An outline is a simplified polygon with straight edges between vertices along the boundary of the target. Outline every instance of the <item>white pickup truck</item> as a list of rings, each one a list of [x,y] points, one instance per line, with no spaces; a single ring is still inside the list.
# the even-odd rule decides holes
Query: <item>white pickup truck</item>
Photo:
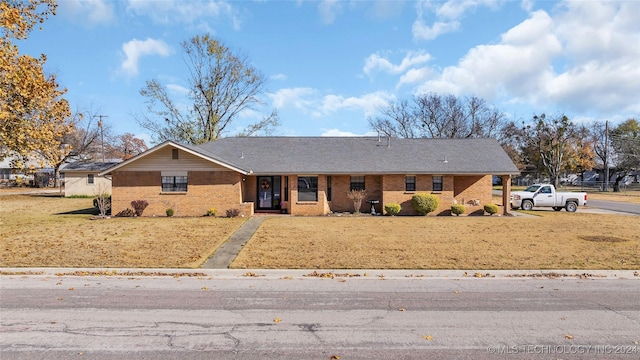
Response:
[[[535,207],[552,207],[555,211],[559,211],[565,208],[567,212],[575,212],[578,206],[585,206],[587,203],[587,193],[581,192],[557,192],[553,184],[535,184],[530,186],[523,191],[510,192],[510,203],[513,210],[520,208],[524,210],[531,210]]]

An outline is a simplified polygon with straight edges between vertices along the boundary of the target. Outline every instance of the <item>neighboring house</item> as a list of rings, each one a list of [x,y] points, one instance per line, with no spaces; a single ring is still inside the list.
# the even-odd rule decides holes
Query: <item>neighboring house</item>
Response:
[[[60,172],[64,177],[64,191],[65,197],[76,196],[96,196],[100,191],[110,195],[112,189],[112,184],[111,179],[103,175],[99,175],[100,172],[120,163],[118,162],[81,162],[66,163],[61,167]]]
[[[383,214],[384,204],[397,203],[402,207],[401,214],[416,214],[411,205],[411,197],[417,193],[432,193],[440,197],[440,205],[435,214],[448,213],[453,202],[468,205],[468,213],[482,209],[484,204],[492,202],[492,175],[501,176],[506,184],[510,184],[510,176],[519,174],[518,169],[494,139],[406,139],[367,137],[234,137],[196,146],[167,141],[108,169],[100,174],[112,176],[112,212],[115,214],[129,207],[132,200],[146,200],[149,204],[144,214],[150,216],[164,216],[167,208],[172,208],[177,216],[202,216],[212,207],[221,214],[230,209],[238,209],[242,215],[250,216],[257,212],[287,212],[293,215],[321,215],[333,212],[353,212],[353,203],[346,195],[352,189],[366,189],[368,200],[378,200],[375,211]],[[508,212],[508,186],[503,195],[503,203]],[[361,212],[369,212],[372,206],[364,201]]]

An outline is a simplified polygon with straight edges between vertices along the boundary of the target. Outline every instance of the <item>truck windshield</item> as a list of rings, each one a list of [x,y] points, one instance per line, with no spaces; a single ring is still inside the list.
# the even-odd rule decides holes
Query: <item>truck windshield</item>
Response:
[[[537,191],[540,187],[540,185],[534,185],[530,186],[523,191],[527,192],[533,192]]]

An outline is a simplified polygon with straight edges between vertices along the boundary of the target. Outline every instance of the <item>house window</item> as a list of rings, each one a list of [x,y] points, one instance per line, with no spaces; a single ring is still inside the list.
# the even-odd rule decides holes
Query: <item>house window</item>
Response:
[[[416,191],[416,176],[406,176],[405,179],[405,191],[409,192],[413,192]]]
[[[289,201],[289,180],[288,176],[285,176],[284,179],[284,201]]]
[[[298,201],[318,201],[318,176],[298,176]]]
[[[350,185],[350,190],[365,190],[365,177],[363,176],[351,176]]]
[[[187,176],[162,176],[162,192],[187,192]]]
[[[94,174],[88,174],[87,177],[87,184],[91,184],[90,185],[94,184]]]
[[[178,149],[172,149],[172,159],[174,160],[178,160],[179,158],[179,153]]]
[[[443,177],[441,176],[433,176],[432,187],[433,191],[442,191],[443,189]]]
[[[327,201],[331,201],[332,191],[331,176],[327,176]]]

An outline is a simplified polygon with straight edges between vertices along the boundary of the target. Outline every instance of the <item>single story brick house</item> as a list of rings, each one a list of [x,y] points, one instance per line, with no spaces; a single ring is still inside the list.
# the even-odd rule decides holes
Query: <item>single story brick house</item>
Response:
[[[65,164],[60,169],[60,173],[64,176],[64,180],[63,184],[65,197],[76,196],[94,196],[103,191],[109,194],[112,192],[111,179],[99,174],[102,171],[117,165],[120,161],[105,162],[97,162],[79,161]]]
[[[112,177],[112,213],[116,214],[129,207],[132,200],[145,200],[149,203],[144,216],[165,216],[167,208],[173,209],[176,216],[202,216],[211,208],[215,208],[221,216],[229,209],[238,209],[242,215],[249,216],[261,212],[285,212],[294,215],[322,215],[334,212],[354,212],[353,203],[346,195],[351,189],[365,189],[369,200],[380,201],[375,206],[375,212],[383,213],[384,204],[395,203],[402,205],[401,214],[416,214],[411,205],[411,197],[417,193],[432,193],[440,197],[440,205],[435,214],[448,212],[452,203],[464,203],[468,213],[482,209],[484,204],[492,202],[492,176],[501,176],[504,184],[510,184],[510,177],[520,173],[498,142],[492,139],[406,139],[371,137],[231,137],[200,145],[186,145],[171,141],[166,141],[134,157],[107,169],[100,174]],[[503,195],[504,212],[508,211],[508,186]],[[369,212],[372,206],[364,201],[361,212]]]

